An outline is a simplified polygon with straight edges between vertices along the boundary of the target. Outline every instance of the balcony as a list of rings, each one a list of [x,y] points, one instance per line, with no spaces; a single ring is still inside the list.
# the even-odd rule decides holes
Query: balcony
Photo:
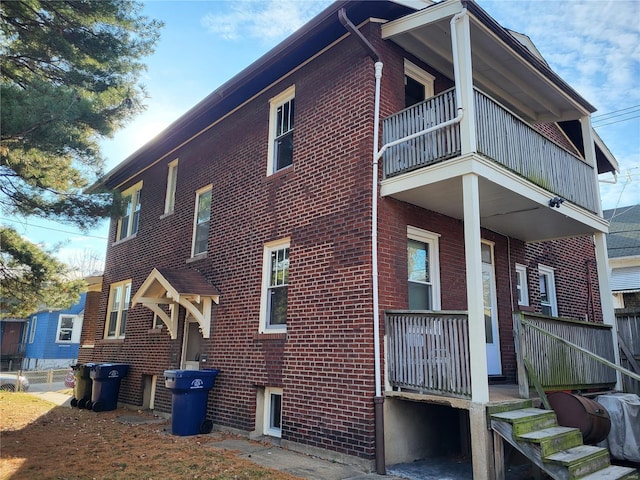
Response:
[[[460,177],[467,173],[475,173],[480,177],[481,217],[482,226],[528,241],[536,241],[575,235],[586,235],[602,228],[597,216],[599,201],[594,167],[545,136],[533,127],[482,92],[475,88],[474,95],[476,143],[474,153],[461,155],[461,137],[466,134],[457,123],[414,138],[388,148],[383,157],[383,171],[382,194],[457,218],[463,218]],[[449,90],[383,120],[383,143],[388,144],[455,118],[456,108],[454,90]],[[548,200],[556,196],[564,198],[563,214],[549,207]],[[573,213],[567,220],[567,210]]]

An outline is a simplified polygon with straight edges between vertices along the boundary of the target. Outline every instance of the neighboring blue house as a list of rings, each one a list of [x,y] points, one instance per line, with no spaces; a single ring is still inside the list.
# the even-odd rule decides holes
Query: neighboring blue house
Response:
[[[55,368],[65,368],[77,362],[86,296],[86,292],[80,296],[80,301],[69,308],[64,310],[44,310],[34,314],[29,317],[28,331],[25,352],[22,366],[24,370],[29,370]]]

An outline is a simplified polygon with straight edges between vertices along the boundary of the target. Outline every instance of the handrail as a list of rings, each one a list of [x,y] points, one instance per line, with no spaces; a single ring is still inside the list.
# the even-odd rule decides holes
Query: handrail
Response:
[[[520,317],[520,322],[568,346],[583,353],[593,359],[623,374],[640,381],[640,375],[636,374],[633,372],[607,360],[594,353],[556,335]]]

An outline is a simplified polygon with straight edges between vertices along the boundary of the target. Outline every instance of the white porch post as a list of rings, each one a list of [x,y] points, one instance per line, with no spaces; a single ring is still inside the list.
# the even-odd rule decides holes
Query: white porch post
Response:
[[[482,274],[478,178],[475,174],[463,175],[464,228],[466,275],[469,333],[470,365],[472,392],[472,402],[485,403],[489,401],[484,310]]]
[[[620,361],[619,348],[617,334],[617,326],[611,290],[609,282],[609,271],[606,235],[601,232],[597,232],[594,236],[595,249],[598,279],[600,294],[602,314],[604,323],[611,326],[613,346],[614,348],[614,361],[616,365],[620,365]],[[622,382],[621,373],[616,370],[616,383],[615,390],[622,391]]]
[[[620,365],[620,361],[616,322],[611,289],[609,282],[610,273],[608,257],[606,237],[605,233],[597,232],[594,236],[595,252],[602,313],[604,323],[612,326],[612,338],[614,350],[614,360],[616,365]],[[598,186],[598,179],[597,164],[593,134],[590,116],[585,116],[580,119],[581,130],[584,144],[585,158],[589,164],[593,166],[594,170],[594,181]],[[622,380],[620,372],[616,372],[616,390],[622,390]],[[599,192],[599,188],[596,188],[599,209],[598,214],[602,215],[601,201]]]
[[[453,64],[458,106],[463,108],[464,114],[460,124],[461,142],[461,155],[477,151],[477,144],[475,124],[475,109],[471,53],[471,45],[469,15],[463,14],[454,23],[454,27],[455,35],[452,36]]]
[[[470,431],[472,440],[472,454],[473,476],[476,480],[488,479],[492,477],[493,468],[492,451],[492,440],[486,418],[486,404],[489,400],[484,313],[482,274],[478,176],[474,174],[467,174],[462,177],[463,187],[465,255],[469,334],[469,348],[472,395],[472,405],[469,411],[470,421]]]

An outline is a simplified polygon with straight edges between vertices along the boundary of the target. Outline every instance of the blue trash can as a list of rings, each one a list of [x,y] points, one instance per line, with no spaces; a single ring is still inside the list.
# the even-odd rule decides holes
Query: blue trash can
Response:
[[[90,369],[97,364],[95,363],[88,363],[84,364],[77,364],[72,366],[74,378],[75,378],[74,392],[74,396],[71,400],[71,407],[85,408],[91,404],[92,388],[93,382],[90,377]]]
[[[127,375],[129,368],[128,364],[105,363],[93,365],[90,370],[90,377],[93,381],[91,400],[91,407],[95,412],[115,410],[117,408],[117,404],[121,379]]]
[[[207,402],[209,390],[214,386],[219,370],[215,369],[207,369],[203,370],[166,370],[164,374],[166,387],[172,391],[172,434],[182,436],[211,433],[213,425],[212,421],[206,419]]]

